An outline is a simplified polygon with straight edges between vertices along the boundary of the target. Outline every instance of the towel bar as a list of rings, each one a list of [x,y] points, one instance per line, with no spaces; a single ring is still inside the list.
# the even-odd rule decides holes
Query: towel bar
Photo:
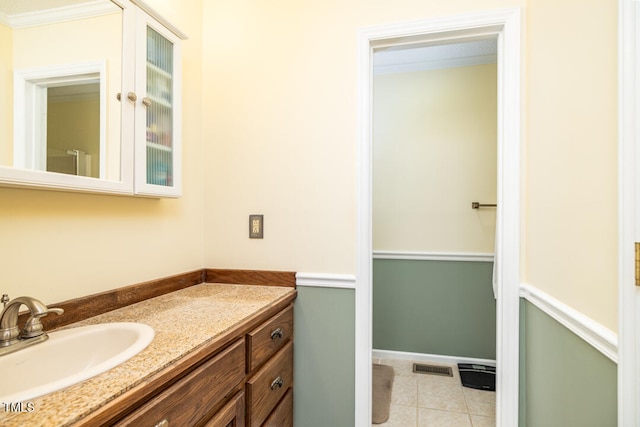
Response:
[[[472,206],[471,204],[472,209],[477,209],[487,207],[497,207],[497,204],[482,204],[478,202],[472,202]]]

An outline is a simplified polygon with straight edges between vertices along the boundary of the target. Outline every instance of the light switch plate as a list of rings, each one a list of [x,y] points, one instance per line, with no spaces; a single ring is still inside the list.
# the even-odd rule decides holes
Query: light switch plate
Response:
[[[256,239],[263,239],[264,233],[264,215],[253,214],[249,216],[249,238]]]

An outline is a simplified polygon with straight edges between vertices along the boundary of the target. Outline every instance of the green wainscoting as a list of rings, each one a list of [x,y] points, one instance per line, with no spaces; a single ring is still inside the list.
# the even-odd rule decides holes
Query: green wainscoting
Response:
[[[521,301],[520,390],[520,427],[617,427],[617,365],[600,352],[532,304],[527,301]]]
[[[496,305],[492,289],[492,262],[395,260],[377,259],[373,263],[373,349],[496,360]]]
[[[355,292],[351,289],[342,289],[311,287],[297,287],[298,293],[294,309],[294,425],[301,427],[353,427],[355,422]]]

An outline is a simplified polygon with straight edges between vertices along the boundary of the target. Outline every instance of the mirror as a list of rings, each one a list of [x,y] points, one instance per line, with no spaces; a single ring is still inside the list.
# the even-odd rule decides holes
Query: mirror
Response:
[[[85,181],[122,181],[121,104],[117,98],[122,85],[123,15],[121,8],[109,0],[0,0],[0,164],[3,179],[17,171],[26,176],[36,176],[35,180],[64,180],[69,183],[78,176],[79,187],[92,186]]]

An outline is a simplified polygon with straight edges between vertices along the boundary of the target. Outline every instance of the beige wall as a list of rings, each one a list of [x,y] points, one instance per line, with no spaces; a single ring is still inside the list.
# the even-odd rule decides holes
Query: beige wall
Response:
[[[517,5],[521,3],[513,0],[473,2],[459,1],[434,3],[414,0],[401,0],[393,3],[318,1],[297,2],[208,2],[205,11],[204,63],[207,76],[204,87],[205,109],[212,119],[205,124],[204,133],[212,143],[205,147],[205,155],[211,162],[205,173],[207,190],[205,238],[209,242],[222,242],[206,246],[205,264],[241,268],[268,268],[331,273],[355,273],[356,242],[357,30],[363,27]],[[265,213],[265,238],[261,241],[248,239],[248,215],[252,213]]]
[[[528,4],[526,66],[527,82],[527,127],[525,217],[526,243],[526,271],[525,280],[613,330],[617,330],[617,51],[617,1],[572,1],[534,0]]]
[[[203,128],[206,142],[204,156],[209,161],[205,173],[205,264],[213,267],[286,269],[315,272],[355,273],[356,245],[357,30],[363,27],[506,7],[525,6],[523,93],[525,139],[523,173],[523,257],[522,280],[538,287],[613,330],[617,330],[616,247],[616,34],[616,3],[607,0],[579,1],[526,0],[429,2],[406,0],[392,2],[332,1],[282,2],[217,1],[208,2],[204,12],[205,113],[209,118]],[[248,240],[248,214],[265,213],[265,240]]]
[[[14,66],[19,69],[24,68],[73,63],[106,59],[115,62],[118,66],[121,62],[119,55],[121,43],[122,19],[120,14],[116,13],[86,19],[15,29],[14,34]]]
[[[13,110],[12,106],[13,100],[13,78],[12,74],[13,66],[13,38],[11,30],[7,27],[0,25],[0,59],[0,92],[0,165],[7,164],[11,161],[13,155],[12,146],[9,142],[13,140],[12,126],[13,128]]]
[[[473,210],[470,202],[495,203],[497,188],[497,70],[495,63],[453,68],[377,75],[374,79],[373,132],[373,250],[396,251],[494,253],[496,210],[492,208]]]
[[[202,146],[201,129],[202,70],[201,63],[201,12],[202,6],[200,0],[173,0],[164,2],[159,6],[171,8],[167,14],[175,24],[191,37],[183,45],[184,80],[183,85],[183,135],[184,151],[183,196],[179,199],[153,199],[0,188],[0,255],[1,259],[0,290],[14,297],[21,295],[33,295],[49,303],[196,269],[202,267],[202,230],[203,226],[201,150]]]
[[[323,273],[355,273],[356,241],[357,29],[368,26],[507,7],[526,6],[524,92],[525,130],[523,216],[523,280],[533,284],[610,328],[616,330],[616,202],[616,2],[607,1],[500,0],[432,2],[400,0],[394,2],[328,1],[283,2],[209,1],[204,9],[201,1],[150,0],[191,37],[184,45],[184,196],[177,200],[148,200],[0,188],[0,249],[3,290],[13,295],[31,294],[55,301],[200,267],[287,269]],[[265,213],[265,240],[248,240],[248,214]]]

